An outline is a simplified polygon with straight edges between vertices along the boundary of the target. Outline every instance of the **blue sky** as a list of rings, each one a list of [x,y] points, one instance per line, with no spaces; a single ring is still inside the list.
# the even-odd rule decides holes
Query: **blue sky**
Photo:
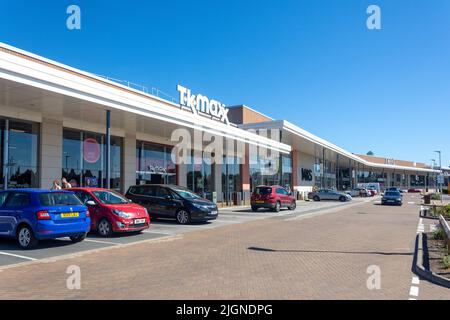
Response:
[[[159,88],[175,97],[178,83],[221,101],[227,105],[245,104],[277,119],[285,119],[350,151],[362,153],[372,150],[376,155],[427,162],[438,156],[432,152],[439,149],[443,151],[443,165],[450,166],[450,40],[450,2],[446,0],[423,1],[339,0],[258,1],[254,0],[131,1],[58,0],[50,1],[0,0],[0,41],[87,71]],[[367,30],[366,25],[366,9],[371,3],[381,6],[382,30]],[[66,9],[72,3],[81,7],[81,30],[70,31],[66,27]]]

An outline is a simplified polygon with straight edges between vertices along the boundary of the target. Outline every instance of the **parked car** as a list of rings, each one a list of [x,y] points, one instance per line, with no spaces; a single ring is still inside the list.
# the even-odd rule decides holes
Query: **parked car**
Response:
[[[264,208],[271,209],[272,211],[279,212],[284,206],[290,210],[294,210],[296,207],[296,201],[291,192],[287,191],[284,187],[278,186],[257,186],[251,196],[251,207],[252,211],[256,211],[260,208]]]
[[[308,194],[308,198],[314,200],[314,201],[331,200],[338,200],[342,202],[350,201],[353,199],[350,195],[343,192],[339,192],[335,190],[329,189],[319,189],[319,190],[315,192],[311,192]]]
[[[149,228],[150,224],[150,220],[147,209],[137,204],[132,203],[122,195],[112,190],[97,188],[72,188],[68,190],[73,191],[78,198],[88,207],[91,218],[91,230],[96,231],[103,237],[109,237],[115,233],[130,232],[138,232]]]
[[[368,195],[368,190],[364,188],[359,187],[348,190],[344,192],[346,193],[353,197],[358,197],[362,196],[363,197],[367,197]]]
[[[367,188],[369,196],[376,196],[378,193],[378,191],[373,187],[369,187]]]
[[[390,204],[395,205],[402,205],[402,195],[397,191],[387,191],[383,196],[381,202],[382,205]]]
[[[17,239],[19,246],[23,249],[30,249],[35,248],[38,244],[39,240],[69,237],[74,242],[79,242],[83,241],[90,229],[90,218],[88,210],[74,194],[73,192],[60,190],[56,191],[32,189],[14,189],[0,192],[0,235]]]
[[[134,202],[147,208],[151,218],[173,218],[180,224],[188,224],[192,222],[202,222],[218,218],[218,208],[216,204],[208,200],[203,198],[186,188],[174,185],[136,185],[129,188],[125,196]]]
[[[421,189],[415,188],[410,188],[409,190],[408,188],[408,193],[421,193],[422,191]]]

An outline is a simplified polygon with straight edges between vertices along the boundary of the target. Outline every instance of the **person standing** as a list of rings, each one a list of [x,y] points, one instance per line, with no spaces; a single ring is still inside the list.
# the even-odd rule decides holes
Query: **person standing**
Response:
[[[61,183],[62,181],[62,189],[65,189],[72,188],[71,184],[69,182],[68,183],[66,178],[62,178]]]
[[[59,181],[58,180],[54,180],[52,185],[51,190],[60,190],[62,189]]]

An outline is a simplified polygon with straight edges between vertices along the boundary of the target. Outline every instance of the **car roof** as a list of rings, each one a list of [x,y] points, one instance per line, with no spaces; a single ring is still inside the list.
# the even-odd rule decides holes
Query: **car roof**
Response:
[[[15,188],[17,189],[13,189],[1,190],[1,192],[14,192],[33,193],[39,193],[37,194],[44,193],[59,193],[63,192],[68,193],[73,193],[69,190],[68,190],[63,189],[59,190],[41,189],[33,188]]]
[[[74,188],[69,188],[66,190],[70,190],[74,191],[78,190],[93,191],[102,191],[106,190],[113,191],[110,189],[94,187],[72,187]]]

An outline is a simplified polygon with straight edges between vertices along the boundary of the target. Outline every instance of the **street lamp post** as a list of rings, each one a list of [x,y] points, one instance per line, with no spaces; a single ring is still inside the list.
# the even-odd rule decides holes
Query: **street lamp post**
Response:
[[[434,151],[434,152],[439,154],[439,170],[442,170],[441,155],[442,152],[439,149],[438,151]],[[439,190],[441,197],[441,203],[442,201],[442,193],[441,182],[440,179],[438,184],[439,186]]]

